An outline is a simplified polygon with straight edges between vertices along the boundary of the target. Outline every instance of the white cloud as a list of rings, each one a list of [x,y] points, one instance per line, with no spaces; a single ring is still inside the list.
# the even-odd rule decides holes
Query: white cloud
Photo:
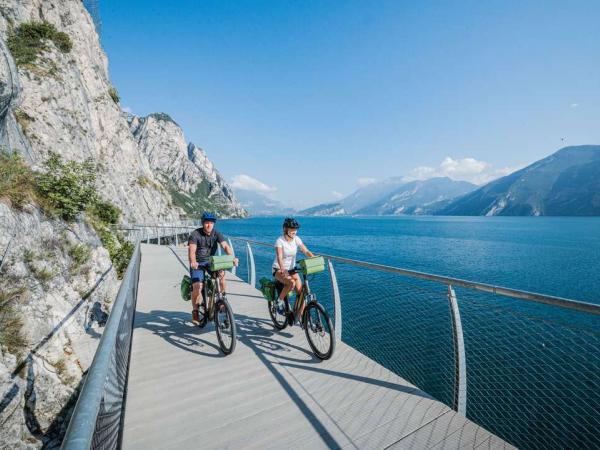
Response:
[[[235,189],[248,190],[257,192],[270,193],[277,191],[277,188],[269,186],[266,184],[254,178],[244,174],[233,176],[231,186]]]
[[[359,177],[356,182],[361,187],[367,186],[367,185],[375,183],[377,181],[375,178],[369,177]]]
[[[344,194],[343,194],[335,190],[331,192],[332,196],[337,200],[339,200],[345,197]]]
[[[436,177],[448,177],[455,180],[462,180],[471,182],[480,185],[509,174],[518,169],[514,167],[494,168],[491,164],[471,158],[454,159],[450,157],[445,157],[438,167],[420,166],[413,169],[402,179],[405,181],[424,180]]]
[[[129,114],[133,114],[132,108],[128,106],[124,106],[123,108],[122,106],[122,111]]]
[[[575,108],[579,106],[579,104],[577,103],[572,103],[570,106],[570,108]]]

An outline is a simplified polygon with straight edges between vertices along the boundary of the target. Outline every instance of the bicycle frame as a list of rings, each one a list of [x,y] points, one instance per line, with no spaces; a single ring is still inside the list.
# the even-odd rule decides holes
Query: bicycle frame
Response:
[[[300,294],[297,295],[293,310],[294,316],[299,318],[302,323],[302,317],[299,317],[299,312],[305,313],[304,312],[306,305],[306,298],[310,296],[311,294],[309,282],[306,275],[301,274],[302,280],[302,288]]]
[[[206,270],[204,270],[205,274],[205,281],[203,284],[203,296],[206,303],[206,314],[208,319],[210,320],[214,317],[214,312],[215,298],[221,294],[221,289],[219,276],[219,272],[210,273]],[[208,295],[208,285],[207,281],[209,277],[211,282],[214,286],[212,291],[212,295]]]

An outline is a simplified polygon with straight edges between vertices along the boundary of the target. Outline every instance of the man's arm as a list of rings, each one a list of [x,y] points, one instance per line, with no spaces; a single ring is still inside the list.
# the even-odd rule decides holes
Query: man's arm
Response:
[[[195,244],[190,243],[189,245],[188,243],[188,258],[189,264],[192,269],[198,269],[198,264],[196,260],[196,253],[197,245]]]
[[[232,249],[228,244],[226,241],[222,241],[220,244],[225,252],[229,255],[234,256],[234,265],[237,266],[239,262],[238,258],[236,257],[235,256]]]

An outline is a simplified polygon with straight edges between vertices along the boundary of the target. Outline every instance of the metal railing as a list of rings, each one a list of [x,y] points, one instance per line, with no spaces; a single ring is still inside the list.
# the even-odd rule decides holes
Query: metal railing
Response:
[[[120,448],[123,414],[125,405],[130,349],[138,285],[140,265],[140,246],[138,241],[132,256],[104,330],[91,366],[88,371],[61,448],[70,450],[97,449],[113,449]]]
[[[600,305],[585,302],[351,259],[317,252],[328,260],[329,281],[317,278],[311,284],[321,300],[334,310],[337,337],[466,416],[509,442],[524,448],[600,448],[600,329]],[[271,277],[270,268],[273,257],[273,244],[233,236],[236,255],[245,265],[238,266],[238,275],[254,285],[258,274]],[[149,241],[163,244],[181,242],[195,226],[152,226]],[[145,226],[134,226],[133,236],[148,235]],[[344,325],[342,337],[341,300],[344,306]]]

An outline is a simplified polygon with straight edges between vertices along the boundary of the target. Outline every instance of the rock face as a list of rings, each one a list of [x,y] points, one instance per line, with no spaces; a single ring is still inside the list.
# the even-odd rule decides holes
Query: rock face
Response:
[[[34,165],[39,165],[52,150],[66,159],[81,161],[87,158],[102,163],[102,173],[99,177],[101,194],[121,208],[126,222],[151,222],[172,220],[191,212],[189,208],[180,209],[183,204],[171,194],[182,188],[183,195],[196,193],[196,201],[203,207],[213,206],[227,216],[241,216],[244,212],[234,198],[231,190],[214,169],[204,154],[196,156],[201,163],[195,164],[188,157],[188,149],[181,130],[174,122],[160,119],[160,113],[138,120],[139,135],[132,133],[129,122],[111,95],[112,86],[109,79],[107,58],[103,52],[91,18],[79,0],[33,0],[25,3],[14,0],[5,2],[0,19],[0,36],[5,42],[10,29],[24,22],[47,21],[69,36],[73,44],[71,52],[63,53],[51,41],[33,66],[19,67],[16,76],[10,77],[11,55],[7,54],[5,44],[0,49],[4,55],[0,59],[6,92],[16,92],[3,122],[6,138],[3,143],[8,147],[20,149]],[[205,193],[209,198],[203,203],[198,200]],[[173,183],[161,185],[165,177]],[[162,162],[172,162],[171,166],[160,166]]]
[[[147,160],[154,177],[164,187],[171,197],[173,203],[181,208],[190,215],[196,215],[203,210],[213,210],[225,216],[235,216],[242,217],[247,214],[235,198],[233,192],[216,169],[203,150],[192,143],[186,143],[182,129],[167,115],[162,112],[145,117],[129,116],[128,119],[130,128],[142,155]]]
[[[29,164],[39,169],[50,152],[56,152],[65,160],[82,161],[89,158],[100,165],[96,188],[103,199],[115,204],[122,210],[121,223],[172,221],[204,209],[216,210],[224,216],[242,216],[246,213],[235,199],[232,191],[201,149],[185,141],[182,130],[162,113],[142,118],[129,117],[121,111],[108,74],[108,64],[93,23],[81,0],[1,0],[0,5],[0,148],[18,151]],[[120,285],[108,253],[93,230],[81,218],[72,223],[46,217],[32,204],[19,211],[13,210],[0,193],[0,258],[12,243],[0,271],[0,321],[3,325],[0,349],[0,449],[39,448],[58,448],[67,424],[66,419],[84,372],[89,367],[101,335],[103,322]],[[17,65],[7,45],[7,37],[23,23],[47,22],[66,34],[72,44],[70,51],[64,51],[53,40],[47,40],[35,63]],[[7,337],[6,318],[8,314],[14,331]]]
[[[18,334],[17,329],[7,325],[6,315],[10,308],[17,312],[21,324],[22,345],[0,345],[0,449],[41,448],[58,448],[66,427],[70,400],[74,395],[84,372],[90,365],[101,333],[103,322],[118,288],[118,283],[107,251],[101,245],[93,230],[83,223],[66,224],[62,221],[46,219],[36,208],[28,207],[27,211],[16,212],[0,201],[0,257],[10,242],[10,247],[0,275],[0,313],[4,328],[0,333]],[[87,255],[85,260],[74,258],[77,251]]]
[[[534,163],[527,167],[490,183],[454,201],[436,212],[442,215],[479,215],[528,216],[553,215],[600,216],[600,146],[587,145],[583,146],[566,147],[547,157]]]

